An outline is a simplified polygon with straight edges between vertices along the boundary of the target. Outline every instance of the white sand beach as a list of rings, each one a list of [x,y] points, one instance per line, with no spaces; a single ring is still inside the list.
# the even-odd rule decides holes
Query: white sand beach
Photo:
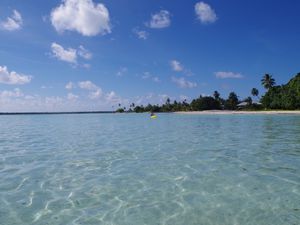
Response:
[[[207,110],[203,111],[190,111],[186,112],[182,111],[178,112],[174,112],[177,114],[181,114],[196,115],[225,115],[242,114],[296,114],[300,115],[300,110],[285,110],[279,111],[281,110],[263,111],[239,111],[221,110]]]

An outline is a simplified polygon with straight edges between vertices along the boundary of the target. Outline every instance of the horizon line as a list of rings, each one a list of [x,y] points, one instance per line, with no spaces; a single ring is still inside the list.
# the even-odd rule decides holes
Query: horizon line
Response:
[[[48,114],[100,114],[111,113],[115,113],[115,111],[56,111],[54,112],[0,112],[0,115],[31,115]]]

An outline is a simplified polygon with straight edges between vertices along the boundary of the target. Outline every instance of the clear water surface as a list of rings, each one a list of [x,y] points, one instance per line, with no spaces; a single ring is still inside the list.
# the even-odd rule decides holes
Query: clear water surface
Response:
[[[254,224],[273,225],[300,224],[300,116],[284,115],[190,115],[160,114],[156,120],[151,120],[148,114],[96,114],[92,115],[28,115],[0,116],[0,225],[92,225],[96,224],[113,225],[158,225],[162,224],[181,225]]]

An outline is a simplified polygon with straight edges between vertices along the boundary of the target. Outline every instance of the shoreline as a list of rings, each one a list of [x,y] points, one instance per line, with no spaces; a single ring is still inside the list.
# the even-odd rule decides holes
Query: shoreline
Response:
[[[202,111],[185,111],[173,112],[177,114],[194,115],[254,115],[258,114],[267,115],[279,115],[277,114],[283,115],[287,114],[300,115],[300,110],[285,110],[279,111],[281,110],[262,111],[239,111],[221,110],[206,110]]]

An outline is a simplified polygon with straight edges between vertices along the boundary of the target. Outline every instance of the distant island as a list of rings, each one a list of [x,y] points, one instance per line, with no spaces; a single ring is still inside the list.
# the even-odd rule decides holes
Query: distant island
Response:
[[[266,74],[261,78],[261,83],[266,90],[265,94],[259,98],[259,92],[257,88],[252,88],[250,96],[242,100],[239,100],[238,95],[234,92],[230,92],[228,97],[225,99],[221,97],[219,91],[214,91],[212,96],[200,96],[188,103],[186,99],[182,102],[178,101],[171,102],[169,97],[163,105],[154,105],[148,104],[147,106],[131,104],[129,108],[123,107],[119,103],[119,107],[115,112],[123,113],[124,112],[134,112],[138,113],[149,112],[177,112],[181,111],[186,112],[194,111],[217,110],[236,110],[251,111],[274,110],[300,110],[300,73],[297,73],[287,84],[281,85],[276,85],[275,79],[270,74]]]

